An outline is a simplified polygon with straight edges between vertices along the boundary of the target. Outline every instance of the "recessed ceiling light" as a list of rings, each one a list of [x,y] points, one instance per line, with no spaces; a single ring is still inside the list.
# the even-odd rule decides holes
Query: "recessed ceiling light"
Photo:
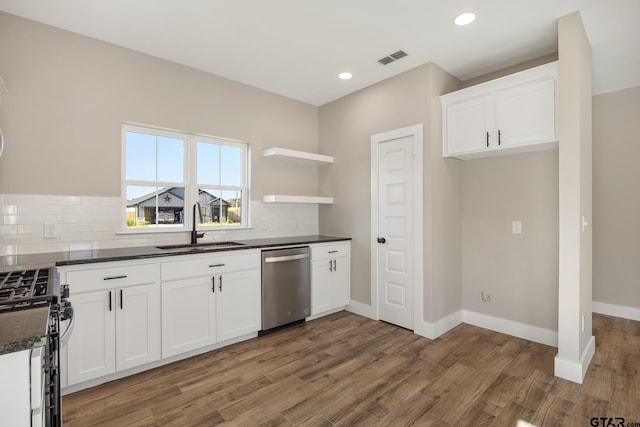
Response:
[[[459,15],[454,19],[454,23],[459,26],[463,26],[469,24],[475,20],[476,16],[474,13],[470,12],[466,12]]]
[[[338,77],[343,80],[347,80],[352,78],[352,74],[348,72],[343,72],[339,74]]]

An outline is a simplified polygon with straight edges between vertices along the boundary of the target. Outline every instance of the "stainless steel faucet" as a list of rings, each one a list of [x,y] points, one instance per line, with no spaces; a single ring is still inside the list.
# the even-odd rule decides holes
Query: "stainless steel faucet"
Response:
[[[189,242],[193,245],[197,244],[197,239],[203,237],[205,233],[204,232],[198,233],[196,230],[196,207],[197,209],[198,215],[201,223],[202,221],[201,206],[199,202],[195,202],[193,206],[192,230],[191,233],[191,242]]]

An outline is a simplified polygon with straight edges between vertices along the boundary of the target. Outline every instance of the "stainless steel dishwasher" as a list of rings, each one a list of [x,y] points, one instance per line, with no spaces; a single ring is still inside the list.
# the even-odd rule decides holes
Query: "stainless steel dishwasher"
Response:
[[[310,314],[310,247],[305,247],[292,248],[262,251],[262,330],[266,331],[277,327],[295,322],[304,321]]]

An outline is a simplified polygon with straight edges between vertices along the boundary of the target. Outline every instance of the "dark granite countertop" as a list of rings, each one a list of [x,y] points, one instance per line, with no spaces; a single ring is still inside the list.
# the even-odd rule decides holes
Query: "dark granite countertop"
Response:
[[[138,259],[240,250],[290,246],[351,240],[350,238],[318,235],[241,240],[233,241],[242,244],[231,246],[205,246],[205,249],[183,248],[161,249],[153,246],[49,253],[8,256],[0,256],[0,271],[10,271],[37,268],[47,268],[58,266]],[[0,354],[29,349],[42,345],[46,336],[46,328],[48,317],[48,308],[38,308],[4,313],[0,313]]]
[[[251,249],[256,249],[285,246],[309,244],[351,240],[351,238],[319,235],[310,235],[308,236],[299,236],[257,239],[233,240],[242,245],[228,246],[210,246],[203,249],[185,248],[161,249],[154,246],[120,248],[33,254],[0,256],[0,271],[12,271],[16,270],[81,264],[161,257]],[[210,241],[204,241],[200,243],[210,243]]]
[[[46,341],[48,316],[49,311],[48,307],[41,307],[0,313],[0,355],[8,353],[31,349],[40,346],[44,345]]]

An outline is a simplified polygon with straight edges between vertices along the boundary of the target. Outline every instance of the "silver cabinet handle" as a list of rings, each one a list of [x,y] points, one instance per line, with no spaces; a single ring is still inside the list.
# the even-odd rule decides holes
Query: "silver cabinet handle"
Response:
[[[113,280],[118,279],[127,278],[127,275],[119,275],[115,276],[108,276],[103,278],[103,280]]]
[[[223,263],[219,264],[215,264],[209,265],[209,268],[222,267],[226,265]]]
[[[74,326],[75,321],[74,316],[74,312],[73,307],[70,301],[67,301],[68,307],[67,306],[67,311],[69,314],[68,318],[69,322],[66,329],[60,338],[60,343],[65,342],[67,337],[72,330]]]
[[[212,293],[215,293],[215,276],[212,276]]]
[[[333,263],[333,271],[337,271],[337,262],[334,258]]]
[[[220,276],[219,279],[219,289],[222,293],[222,276]]]
[[[296,260],[307,258],[309,258],[310,254],[299,254],[295,255],[284,256],[274,257],[268,257],[264,259],[264,262],[267,263],[280,262]]]
[[[333,267],[332,260],[329,260],[330,272],[334,271],[333,270]]]
[[[108,294],[109,303],[108,307],[109,311],[112,311],[112,291],[109,291]]]
[[[336,253],[339,251],[335,250],[332,250],[327,252],[330,254]]]
[[[123,307],[123,291],[124,290],[120,289],[120,308],[122,311]]]

